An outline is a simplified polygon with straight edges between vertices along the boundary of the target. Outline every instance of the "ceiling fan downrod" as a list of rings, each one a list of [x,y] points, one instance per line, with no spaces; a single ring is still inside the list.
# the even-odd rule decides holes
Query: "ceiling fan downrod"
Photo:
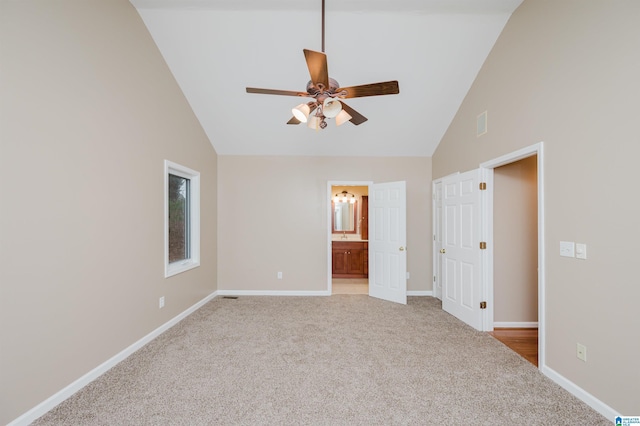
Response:
[[[322,23],[321,38],[322,36],[321,45],[321,50],[324,54],[325,52],[325,0],[322,0]]]

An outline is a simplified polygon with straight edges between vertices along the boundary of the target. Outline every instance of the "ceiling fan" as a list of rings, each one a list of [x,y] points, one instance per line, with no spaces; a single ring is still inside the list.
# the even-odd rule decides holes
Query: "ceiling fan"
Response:
[[[355,125],[363,124],[368,119],[344,103],[343,99],[383,95],[399,94],[398,80],[346,87],[340,87],[337,81],[329,77],[324,44],[325,0],[322,0],[322,52],[305,49],[303,51],[311,79],[308,83],[305,92],[256,88],[246,87],[246,93],[265,94],[304,97],[314,98],[306,103],[302,103],[292,109],[293,117],[286,123],[295,125],[305,122],[311,129],[323,129],[327,127],[326,118],[336,118],[336,126],[349,121]]]

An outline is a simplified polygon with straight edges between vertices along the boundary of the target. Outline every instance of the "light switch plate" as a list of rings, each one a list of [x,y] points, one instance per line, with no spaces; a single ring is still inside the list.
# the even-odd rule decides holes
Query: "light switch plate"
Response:
[[[573,242],[560,241],[560,256],[567,257],[575,257],[575,243]]]
[[[587,259],[587,248],[586,244],[580,243],[576,243],[575,247],[576,253],[576,258],[579,259]]]

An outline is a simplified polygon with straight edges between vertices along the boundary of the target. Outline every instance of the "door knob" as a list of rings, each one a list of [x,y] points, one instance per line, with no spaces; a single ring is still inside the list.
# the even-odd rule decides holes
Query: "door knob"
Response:
[[[400,251],[404,251],[405,250],[404,247],[400,247],[399,250]]]
[[[446,252],[446,250],[444,249],[440,249],[440,253],[445,254]]]

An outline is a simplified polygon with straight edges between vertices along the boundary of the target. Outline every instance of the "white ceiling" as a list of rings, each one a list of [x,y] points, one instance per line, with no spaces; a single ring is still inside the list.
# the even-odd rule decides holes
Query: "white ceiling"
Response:
[[[326,0],[325,43],[329,73],[343,87],[392,80],[399,80],[400,94],[350,99],[348,104],[370,120],[358,126],[347,123],[337,128],[333,119],[325,130],[315,131],[303,125],[286,125],[293,108],[305,98],[245,93],[245,86],[305,92],[309,76],[303,53],[304,48],[321,51],[321,0],[129,0],[137,9],[218,154],[229,155],[431,156],[448,127],[484,61],[511,14],[523,0]]]

